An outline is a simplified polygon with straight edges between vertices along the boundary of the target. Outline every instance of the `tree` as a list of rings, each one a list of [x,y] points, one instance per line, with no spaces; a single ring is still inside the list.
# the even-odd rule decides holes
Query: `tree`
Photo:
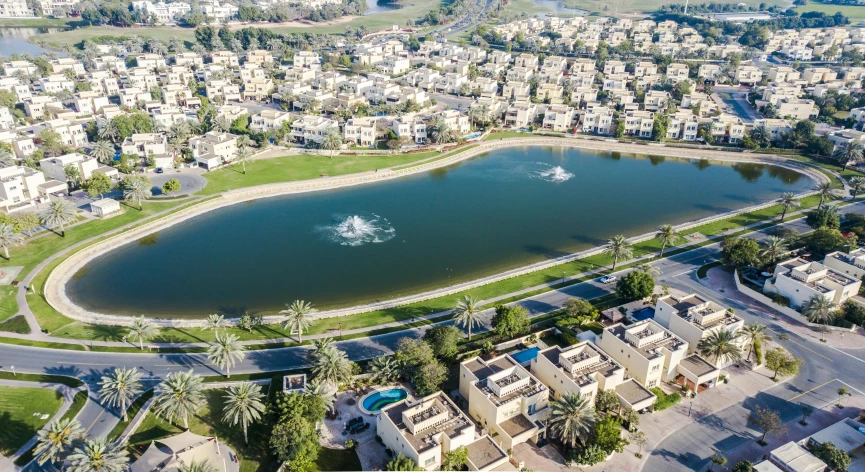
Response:
[[[298,334],[298,342],[303,343],[302,339],[303,331],[309,328],[313,322],[312,314],[317,311],[311,303],[300,300],[296,300],[290,304],[286,304],[286,310],[280,311],[280,314],[286,316],[282,323],[282,327],[290,332],[296,331]]]
[[[379,384],[388,384],[396,380],[399,376],[399,365],[391,356],[380,356],[371,360],[369,364],[369,372],[371,375],[372,382]]]
[[[551,401],[551,410],[547,425],[550,432],[553,436],[558,438],[566,445],[573,448],[580,444],[585,445],[592,430],[597,420],[597,416],[595,411],[586,399],[581,398],[574,394],[564,394],[560,399]]]
[[[440,469],[444,471],[456,471],[463,470],[467,463],[468,459],[468,450],[465,446],[461,446],[456,449],[446,454],[444,459],[442,462]]]
[[[479,301],[470,295],[467,295],[458,301],[454,310],[454,315],[455,323],[460,326],[466,327],[468,332],[468,339],[471,340],[471,330],[473,326],[480,324],[481,312],[479,308]]]
[[[814,408],[809,405],[803,405],[800,409],[802,414],[802,418],[799,423],[803,425],[804,426],[808,425],[807,424],[807,417],[809,417],[814,412]]]
[[[448,369],[440,361],[434,360],[420,366],[413,375],[412,380],[413,385],[418,395],[425,396],[437,391],[447,378],[448,374]]]
[[[745,340],[745,344],[749,346],[749,351],[746,360],[750,361],[753,352],[756,344],[771,340],[771,337],[766,333],[767,329],[767,326],[756,322],[745,324],[740,331],[740,336]]]
[[[270,437],[270,444],[280,461],[285,462],[289,470],[296,471],[306,470],[317,458],[321,447],[318,434],[314,424],[305,417],[289,417],[275,425]]]
[[[252,154],[250,150],[247,146],[239,146],[235,153],[235,162],[242,166],[242,172],[245,176],[246,172],[245,167],[246,162],[250,159]]]
[[[638,453],[634,454],[639,458],[643,457],[642,456],[642,449],[648,442],[648,437],[644,431],[634,431],[630,433],[629,438],[630,442],[638,446]]]
[[[618,411],[622,407],[614,390],[599,390],[595,398],[594,405],[595,409],[600,412],[609,412]]]
[[[34,450],[34,454],[38,464],[43,465],[47,462],[56,463],[62,462],[67,454],[71,452],[76,443],[83,437],[84,433],[83,429],[78,421],[70,418],[66,418],[53,422],[48,428],[44,428],[38,431],[37,439],[37,443]]]
[[[84,190],[92,197],[99,196],[102,198],[104,193],[106,193],[111,190],[113,184],[110,178],[103,173],[93,173],[90,179],[85,182],[83,186]]]
[[[764,241],[764,248],[761,253],[761,256],[764,257],[767,262],[774,264],[779,257],[787,253],[787,243],[785,239],[777,236],[769,236]]]
[[[219,329],[227,327],[228,324],[225,320],[223,315],[216,314],[212,314],[207,317],[206,322],[206,328],[213,331],[215,333],[217,333]]]
[[[808,243],[809,248],[816,252],[825,253],[852,247],[856,247],[857,236],[852,232],[846,235],[837,229],[823,228],[819,228],[812,233]]]
[[[823,228],[836,229],[840,227],[840,220],[837,211],[834,207],[825,207],[809,212],[806,216],[806,224],[815,229]]]
[[[600,447],[607,453],[617,452],[621,453],[625,445],[629,442],[621,436],[622,429],[620,420],[612,415],[606,415],[601,420],[596,423],[592,434],[591,443]]]
[[[837,393],[839,397],[838,407],[843,408],[842,401],[844,396],[852,396],[852,394],[851,394],[846,386],[843,386],[838,389]]]
[[[661,243],[661,248],[659,257],[663,257],[664,249],[669,245],[675,244],[677,242],[682,238],[674,227],[668,224],[665,224],[658,227],[658,231],[655,236],[655,239]]]
[[[782,208],[782,212],[779,218],[783,221],[785,217],[788,210],[792,208],[799,208],[802,204],[795,198],[795,194],[791,192],[782,193],[780,200],[780,204]]]
[[[133,339],[137,339],[140,345],[140,349],[143,350],[143,342],[155,336],[158,332],[157,326],[150,321],[146,319],[142,316],[134,318],[129,328],[128,336]]]
[[[743,460],[734,465],[732,472],[754,472],[754,467],[752,462],[746,460]]]
[[[850,188],[851,196],[852,200],[856,198],[859,192],[865,189],[865,177],[857,176],[849,179],[848,184]]]
[[[0,223],[0,245],[4,250],[6,261],[10,260],[9,248],[22,244],[24,237],[20,234],[15,232],[13,226],[7,223]]]
[[[521,334],[527,330],[529,325],[529,319],[527,310],[524,307],[518,306],[497,305],[495,308],[495,313],[492,319],[491,325],[498,336],[503,339],[510,338]]]
[[[820,197],[820,201],[818,205],[818,210],[821,209],[826,199],[833,199],[833,187],[831,182],[823,182],[816,185],[813,190],[817,192]]]
[[[95,157],[99,163],[106,164],[111,162],[115,155],[115,150],[114,146],[110,141],[100,140],[90,149],[90,156]]]
[[[614,259],[612,270],[614,272],[619,259],[629,259],[633,256],[632,245],[623,235],[616,235],[608,241],[608,246],[602,251],[607,255],[612,256]]]
[[[847,452],[837,448],[832,442],[826,442],[813,447],[811,451],[814,456],[826,463],[831,470],[840,471],[845,471],[851,466],[851,459]]]
[[[323,352],[316,360],[311,369],[314,378],[323,381],[331,382],[336,385],[348,380],[351,375],[351,364],[348,359],[346,353],[334,347],[330,347]]]
[[[824,332],[829,320],[833,319],[833,314],[837,306],[830,298],[822,295],[813,295],[801,308],[801,313],[812,323],[824,323]]]
[[[164,183],[162,189],[162,193],[168,195],[181,189],[181,184],[177,179],[173,178]]]
[[[728,237],[721,243],[723,260],[726,265],[738,268],[759,265],[760,260],[759,255],[761,251],[758,243],[754,240],[749,238]]]
[[[329,382],[316,379],[305,384],[303,394],[309,396],[315,397],[321,400],[323,405],[328,411],[332,411],[334,405],[336,400],[336,394],[338,391],[338,386]]]
[[[139,207],[139,210],[143,210],[142,200],[148,198],[152,195],[152,183],[146,177],[141,176],[125,179],[123,193],[123,197],[124,201],[136,201]]]
[[[153,402],[153,410],[154,414],[172,423],[177,419],[182,419],[185,429],[189,429],[188,422],[189,417],[195,415],[204,407],[206,402],[203,391],[203,380],[201,376],[195,374],[191,370],[170,373],[166,379],[159,386],[158,393]]]
[[[620,279],[616,285],[616,293],[624,299],[630,301],[642,299],[651,296],[654,290],[655,284],[654,277],[649,273],[639,270],[633,270]]]
[[[863,147],[862,142],[851,140],[839,144],[833,155],[843,166],[844,171],[851,163],[855,165],[863,161]]]
[[[798,373],[801,360],[793,356],[786,351],[779,347],[769,350],[766,354],[766,367],[774,371],[773,380],[777,379],[777,375],[794,375]]]
[[[213,344],[209,346],[207,355],[210,362],[221,368],[225,368],[227,378],[230,378],[230,368],[237,362],[245,358],[245,347],[240,343],[237,335],[225,333],[223,336],[217,333]]]
[[[459,351],[458,344],[461,337],[461,333],[459,329],[453,326],[447,325],[438,325],[426,331],[422,339],[430,345],[435,353],[442,359],[453,359]]]
[[[241,382],[230,385],[226,392],[223,413],[223,421],[235,426],[239,423],[241,424],[243,431],[245,443],[248,444],[248,425],[260,419],[265,410],[265,406],[262,401],[265,397],[261,391],[261,387],[250,382]]]
[[[575,297],[571,297],[565,302],[563,306],[569,318],[573,319],[578,325],[583,325],[596,320],[599,315],[598,310],[591,303],[584,299]]]
[[[719,453],[714,453],[711,458],[711,462],[715,465],[719,465],[722,469],[723,470],[727,462],[728,461],[726,457]]]
[[[698,352],[710,360],[713,360],[715,365],[720,365],[739,360],[741,357],[741,349],[736,340],[740,337],[740,333],[721,328],[723,329],[713,331],[707,336],[702,337],[698,345]]]
[[[55,199],[50,201],[46,209],[39,213],[42,224],[48,228],[53,228],[59,226],[61,233],[61,237],[65,237],[65,226],[74,222],[77,218],[77,210],[67,200],[61,199]]]
[[[100,402],[114,408],[119,408],[122,413],[124,421],[128,421],[127,409],[135,397],[142,392],[141,375],[136,368],[115,368],[113,373],[102,377],[99,394]]]
[[[87,440],[80,446],[68,457],[69,465],[65,470],[68,472],[121,472],[126,469],[128,458],[128,453],[124,444],[112,444],[105,438],[100,439]]]
[[[385,471],[416,471],[421,470],[417,464],[411,459],[403,455],[402,453],[399,453],[385,465]]]
[[[343,143],[342,135],[337,126],[333,126],[326,129],[322,137],[321,146],[323,149],[330,150],[330,158],[333,158],[333,152],[340,149]]]
[[[766,436],[770,433],[780,437],[786,432],[786,428],[777,412],[768,408],[757,406],[753,412],[748,417],[748,421],[753,424],[763,432],[760,442],[765,442]]]
[[[217,469],[207,460],[198,461],[192,460],[187,464],[182,462],[178,468],[178,472],[216,472]]]

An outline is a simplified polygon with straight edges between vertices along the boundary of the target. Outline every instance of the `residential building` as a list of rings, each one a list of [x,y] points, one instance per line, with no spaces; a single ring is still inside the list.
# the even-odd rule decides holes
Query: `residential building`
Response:
[[[729,310],[696,294],[683,295],[685,296],[670,295],[659,298],[655,306],[655,313],[654,320],[688,343],[688,353],[696,353],[700,341],[713,333],[724,330],[735,333],[744,327],[744,320]],[[717,366],[724,367],[726,364]]]
[[[39,162],[40,167],[46,178],[62,182],[67,182],[66,172],[66,168],[71,166],[77,170],[83,180],[89,179],[92,175],[100,166],[96,159],[79,153],[72,153],[60,156],[41,159]]]
[[[836,251],[826,255],[822,264],[829,268],[844,274],[855,279],[861,280],[865,274],[865,249],[861,248],[856,248],[849,252]]]
[[[798,258],[794,258],[777,263],[773,278],[765,280],[764,292],[776,292],[789,299],[792,307],[802,307],[812,296],[821,296],[827,298],[836,304],[841,304],[849,298],[858,294],[862,281],[820,263]]]
[[[234,159],[237,151],[237,136],[229,133],[210,131],[202,136],[189,139],[189,147],[192,151],[192,155],[199,166],[209,170],[220,166]]]
[[[678,374],[677,366],[686,355],[689,344],[653,320],[645,320],[628,326],[618,323],[604,329],[597,345],[626,368],[626,373],[648,388],[655,387],[664,382],[674,380]]]

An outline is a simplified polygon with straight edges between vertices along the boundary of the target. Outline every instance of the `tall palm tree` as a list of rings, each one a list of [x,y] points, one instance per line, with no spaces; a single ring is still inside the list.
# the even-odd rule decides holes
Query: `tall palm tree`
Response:
[[[151,184],[143,178],[135,178],[137,179],[132,179],[123,191],[123,199],[126,201],[136,201],[140,211],[143,210],[143,199],[149,198],[152,194]]]
[[[141,374],[135,368],[115,368],[114,372],[101,378],[99,395],[101,403],[109,405],[110,407],[119,408],[122,412],[124,421],[128,421],[127,408],[134,398],[142,392]]]
[[[321,398],[326,408],[330,411],[332,411],[336,398],[336,394],[338,390],[338,386],[330,382],[317,379],[306,384],[304,388],[304,394],[313,397]]]
[[[682,239],[677,230],[671,224],[665,224],[658,227],[658,231],[655,236],[655,239],[661,243],[661,248],[659,257],[663,257],[663,254],[666,247],[675,243]]]
[[[312,314],[316,311],[311,304],[302,300],[296,300],[290,304],[287,304],[287,309],[279,312],[286,317],[282,324],[282,328],[290,331],[297,331],[298,335],[298,342],[303,343],[302,339],[303,331],[307,329],[313,322]]]
[[[225,320],[223,315],[216,314],[212,314],[207,317],[206,322],[206,328],[213,331],[214,333],[218,333],[218,330],[227,327],[228,324]]]
[[[260,419],[262,414],[265,410],[265,406],[263,402],[264,396],[261,391],[261,387],[250,382],[241,382],[231,385],[228,389],[225,396],[225,401],[223,409],[223,421],[234,425],[241,424],[243,430],[245,443],[248,443],[248,425]]]
[[[823,323],[824,327],[823,334],[825,331],[825,327],[828,326],[828,321],[832,319],[836,305],[831,299],[822,295],[813,295],[801,308],[802,313],[811,323]],[[821,334],[821,340],[823,337],[821,332]]]
[[[338,127],[337,126],[333,126],[326,129],[320,144],[323,149],[330,150],[330,158],[332,158],[335,150],[339,150],[343,143],[343,139]]]
[[[74,453],[68,457],[69,465],[65,470],[67,472],[123,472],[127,467],[128,457],[128,453],[124,444],[112,444],[105,438],[100,439],[88,440],[75,449]]]
[[[97,122],[97,134],[99,138],[115,143],[119,135],[119,130],[115,121],[111,120],[101,120]]]
[[[112,161],[115,155],[115,150],[114,146],[111,142],[104,140],[99,140],[90,150],[90,156],[96,158],[98,162],[106,164]]]
[[[61,233],[61,237],[65,237],[65,226],[75,221],[77,217],[77,211],[75,207],[65,199],[54,199],[49,202],[48,207],[39,214],[42,224],[48,228],[53,228],[59,226]]]
[[[761,253],[761,255],[767,258],[770,263],[774,263],[778,258],[787,252],[788,248],[786,239],[778,236],[768,236],[763,242],[764,248]]]
[[[215,131],[226,132],[230,130],[231,124],[228,119],[224,116],[220,116],[215,119],[211,122],[212,128]]]
[[[7,261],[10,260],[9,248],[12,247],[18,246],[22,244],[24,237],[20,234],[15,232],[12,225],[5,223],[0,223],[0,245],[4,250]]]
[[[337,385],[345,381],[350,377],[351,373],[350,363],[345,352],[332,347],[323,352],[313,365],[311,371],[315,379],[330,382]]]
[[[782,212],[780,218],[782,222],[786,215],[787,211],[791,208],[799,208],[802,204],[795,198],[795,194],[791,192],[786,192],[781,194],[780,203],[782,207]]]
[[[218,469],[211,464],[208,460],[198,461],[193,460],[188,463],[189,464],[181,463],[178,468],[178,472],[217,472]]]
[[[129,328],[128,336],[133,339],[137,339],[140,345],[140,349],[143,350],[143,342],[152,338],[158,333],[158,329],[155,324],[148,320],[142,316],[135,318]]]
[[[767,331],[767,326],[756,322],[753,323],[745,324],[743,328],[740,330],[741,336],[749,347],[748,355],[746,360],[750,361],[756,343],[760,343],[771,340],[771,338],[766,331]]]
[[[863,161],[863,146],[861,142],[852,140],[841,143],[832,155],[841,162],[845,171],[850,164],[857,164]]]
[[[467,295],[458,301],[454,310],[454,314],[455,324],[466,327],[468,332],[468,340],[471,340],[471,330],[474,325],[480,325],[481,311],[479,308],[479,302],[480,301],[469,295]]]
[[[205,404],[205,399],[203,391],[203,380],[201,376],[196,374],[191,370],[171,373],[158,387],[159,392],[153,403],[154,414],[172,423],[178,418],[183,420],[185,429],[189,429],[188,422],[189,417],[196,414]]]
[[[225,333],[223,336],[217,333],[214,342],[208,349],[208,360],[215,365],[226,370],[227,378],[230,378],[230,368],[238,361],[244,359],[245,355],[245,347],[240,343],[237,335]]]
[[[614,262],[612,267],[612,271],[615,271],[616,266],[619,259],[629,259],[633,256],[632,245],[623,235],[617,235],[608,241],[608,246],[603,251],[604,254],[614,257]]]
[[[597,419],[596,411],[588,400],[574,394],[565,394],[560,399],[551,401],[551,410],[547,425],[550,432],[571,448],[575,447],[580,443],[585,444]]]
[[[48,462],[56,463],[64,460],[66,455],[70,453],[75,445],[83,436],[84,432],[79,422],[71,418],[67,418],[53,422],[48,428],[38,431],[37,439],[37,443],[34,451],[38,464],[42,465]]]
[[[832,198],[832,192],[833,188],[831,182],[823,182],[816,185],[814,189],[820,197],[820,201],[818,205],[818,210],[822,208],[824,202],[827,198],[830,199]]]
[[[634,270],[643,272],[655,276],[659,276],[662,272],[659,266],[653,266],[647,263],[641,263],[634,267]]]
[[[336,349],[332,338],[328,337],[320,338],[313,340],[312,349],[307,353],[307,358],[310,362],[314,364],[317,360],[330,350]]]
[[[369,364],[369,372],[374,383],[381,384],[388,384],[394,381],[398,378],[400,371],[399,364],[390,356],[380,356],[371,360]]]
[[[865,189],[865,178],[860,176],[856,176],[849,179],[848,184],[850,188],[851,196],[852,199],[855,199],[859,192]]]
[[[701,339],[697,347],[700,354],[709,359],[714,361],[715,365],[726,364],[741,358],[741,348],[736,341],[739,337],[740,333],[724,329],[720,329],[710,333],[709,335]]]
[[[245,176],[246,172],[245,167],[246,162],[250,160],[252,153],[250,149],[246,146],[239,146],[235,152],[235,162],[242,166],[242,172]]]

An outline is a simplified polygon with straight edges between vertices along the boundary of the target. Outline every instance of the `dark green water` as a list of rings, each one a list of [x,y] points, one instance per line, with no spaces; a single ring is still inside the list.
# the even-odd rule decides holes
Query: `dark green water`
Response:
[[[814,185],[810,178],[780,167],[746,164],[703,163],[669,158],[640,157],[563,148],[526,147],[498,150],[455,166],[384,183],[341,190],[259,200],[208,213],[104,255],[85,267],[66,287],[73,301],[97,312],[153,315],[202,316],[215,312],[236,313],[278,310],[293,299],[303,299],[323,308],[396,297],[492,273],[602,244],[614,234],[638,235],[665,223],[675,224],[767,201],[787,191],[800,192]],[[558,182],[553,169],[558,166],[574,177]]]

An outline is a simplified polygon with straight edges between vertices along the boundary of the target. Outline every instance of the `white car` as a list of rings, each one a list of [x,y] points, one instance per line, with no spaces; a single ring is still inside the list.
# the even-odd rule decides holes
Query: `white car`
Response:
[[[599,282],[606,284],[612,283],[617,281],[617,276],[613,275],[607,275],[599,278]]]

